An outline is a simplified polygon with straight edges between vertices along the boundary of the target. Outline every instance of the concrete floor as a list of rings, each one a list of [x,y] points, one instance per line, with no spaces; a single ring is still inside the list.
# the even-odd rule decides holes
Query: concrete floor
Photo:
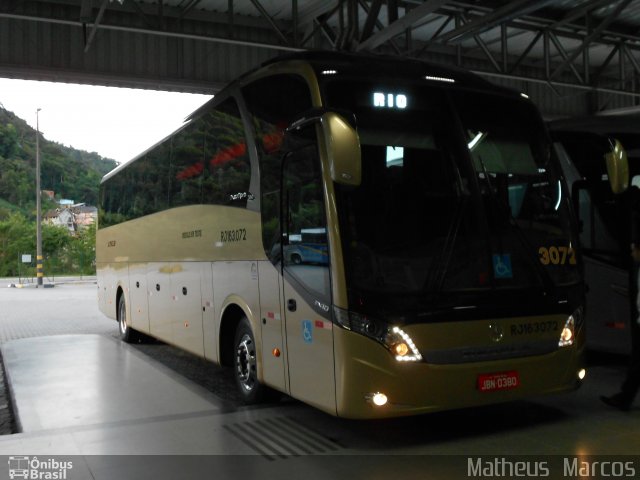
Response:
[[[582,389],[574,393],[502,405],[382,421],[352,421],[334,418],[293,400],[252,408],[225,401],[143,354],[109,336],[86,333],[7,339],[0,346],[23,434],[0,436],[0,479],[9,477],[9,467],[17,464],[16,456],[38,457],[38,461],[72,462],[73,468],[66,471],[66,479],[209,478],[271,478],[276,475],[298,478],[437,478],[500,477],[496,468],[511,468],[493,461],[522,462],[529,470],[549,468],[548,478],[566,478],[574,461],[630,461],[637,478],[640,474],[640,406],[625,414],[602,405],[598,396],[614,392],[623,380],[624,368],[616,364],[592,366]],[[480,458],[484,469],[473,474]]]

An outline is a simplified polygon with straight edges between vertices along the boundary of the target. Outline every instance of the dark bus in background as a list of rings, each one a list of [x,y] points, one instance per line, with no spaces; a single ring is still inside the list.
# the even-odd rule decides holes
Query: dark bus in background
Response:
[[[628,170],[631,184],[640,186],[640,115],[623,115],[619,116],[602,116],[555,121],[550,124],[554,145],[562,166],[579,222],[581,244],[585,267],[585,279],[587,286],[586,315],[587,331],[587,346],[590,350],[627,355],[631,352],[630,322],[638,315],[635,303],[637,287],[635,279],[636,272],[630,254],[631,205],[640,191],[631,188],[617,193],[613,191],[605,157],[612,149],[616,140],[623,146],[628,158]]]

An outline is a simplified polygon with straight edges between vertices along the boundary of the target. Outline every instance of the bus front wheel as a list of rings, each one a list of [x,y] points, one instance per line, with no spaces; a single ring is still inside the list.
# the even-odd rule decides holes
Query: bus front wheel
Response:
[[[255,339],[249,322],[247,318],[243,317],[237,327],[235,335],[234,348],[234,367],[236,384],[241,395],[243,402],[247,404],[259,403],[265,399],[265,395],[266,387],[260,383],[257,377],[257,356]]]

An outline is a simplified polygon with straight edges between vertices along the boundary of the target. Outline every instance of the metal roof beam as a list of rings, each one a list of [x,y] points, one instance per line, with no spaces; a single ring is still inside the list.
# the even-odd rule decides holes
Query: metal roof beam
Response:
[[[265,18],[277,35],[283,42],[285,45],[289,45],[290,42],[280,29],[274,20],[265,9],[258,0],[250,0],[251,2],[261,14]]]
[[[510,73],[514,72],[515,70],[527,56],[540,39],[542,38],[543,34],[542,30],[536,34],[534,38],[513,65],[511,66]]]
[[[542,84],[546,85],[552,88],[555,86],[569,88],[586,91],[615,94],[625,96],[640,98],[640,93],[628,91],[619,90],[607,87],[596,86],[564,82],[553,81],[527,76],[498,73],[487,72],[476,70],[471,70],[477,74],[483,76],[516,80],[526,82]]]
[[[584,16],[593,10],[609,5],[611,2],[611,0],[588,0],[583,4],[579,7],[573,8],[567,12],[563,18],[556,22],[551,25],[551,28],[558,28],[558,27],[574,21]]]
[[[594,84],[598,82],[600,77],[604,72],[609,65],[611,61],[615,56],[618,52],[621,44],[617,44],[619,45],[613,47],[604,62],[600,65],[598,69],[592,76],[592,81]]]
[[[85,42],[84,54],[88,52],[97,32],[97,30],[101,22],[109,0],[103,0],[103,2],[98,13],[90,34],[88,38]]]
[[[584,40],[583,45],[572,52],[558,68],[552,73],[550,78],[553,78],[562,71],[576,59],[593,41],[600,37],[604,31],[620,14],[629,4],[633,0],[621,0],[613,12],[604,19]]]
[[[330,12],[334,12],[339,6],[339,0],[317,0],[311,3],[299,11],[298,20],[300,26],[313,23],[318,18]]]
[[[375,48],[403,32],[422,19],[426,16],[432,13],[442,6],[448,0],[426,0],[424,3],[411,10],[402,17],[385,28],[370,37],[356,47],[356,51],[370,50]]]
[[[80,17],[80,21],[84,23],[90,22],[92,13],[93,7],[93,0],[82,0],[81,4]]]
[[[498,72],[502,72],[501,68],[500,67],[484,42],[479,35],[474,35],[474,39],[496,70]]]
[[[621,47],[633,66],[636,73],[640,73],[640,65],[637,60],[634,56],[632,52],[627,47],[625,44],[622,44]]]
[[[387,8],[389,25],[397,21],[399,17],[398,6],[398,1],[396,0],[387,0]]]
[[[361,41],[365,40],[371,36],[373,32],[383,1],[384,0],[373,0],[363,27],[361,35]]]
[[[552,0],[519,0],[517,1],[508,3],[504,6],[494,11],[476,19],[437,38],[436,40],[445,43],[451,41],[461,41],[465,39],[481,33],[497,25],[514,19],[521,16],[526,15],[543,7],[552,2]]]
[[[202,0],[191,0],[182,10],[180,14],[180,18],[182,18],[190,11],[198,5]]]
[[[393,39],[389,40],[390,45],[398,55],[402,55],[401,50]],[[365,0],[359,0],[359,3],[362,9],[368,14],[370,13],[369,7]],[[375,26],[380,30],[384,29],[384,26],[380,20],[377,17],[375,20]],[[361,36],[364,37],[364,35]]]
[[[275,44],[271,44],[263,42],[228,38],[168,31],[163,31],[134,27],[98,24],[93,25],[103,30],[143,34],[153,36],[184,39],[214,43],[226,44],[269,49],[292,52],[303,51],[303,48],[299,48]],[[6,18],[18,20],[64,25],[76,27],[80,27],[83,25],[77,21],[63,20],[53,18],[24,15],[11,14],[0,12],[0,18]]]
[[[410,55],[419,56],[423,53],[432,45],[432,41],[443,31],[454,18],[453,16],[446,16],[444,20],[440,26],[427,42],[424,43],[418,50],[413,53],[410,52]]]
[[[508,22],[510,27],[517,28],[525,28],[537,30],[544,28],[556,30],[562,35],[573,38],[584,38],[587,34],[585,31],[585,25],[573,23],[564,27],[566,30],[560,31],[557,27],[565,24],[566,20],[560,20],[546,14],[541,17],[542,12],[532,15],[521,16],[513,19]],[[437,13],[443,15],[452,15],[458,13],[462,10],[471,10],[483,12],[487,15],[492,14],[490,9],[466,2],[455,1],[441,7]],[[602,38],[607,37],[611,38],[635,41],[640,41],[640,31],[634,31],[630,28],[622,29],[618,28],[614,31],[610,30],[605,30],[602,34]],[[576,18],[585,15],[585,11],[593,10],[606,5],[614,4],[617,0],[597,0],[599,2],[592,4],[592,8],[584,8]],[[471,15],[467,15],[476,19],[481,17],[475,13]],[[567,18],[567,20],[575,20],[573,15]],[[582,32],[579,35],[576,31]]]
[[[582,77],[575,67],[571,61],[569,61],[569,57],[566,51],[560,42],[557,37],[553,32],[549,32],[549,37],[556,48],[564,60],[564,64],[568,65],[580,83],[584,83]],[[552,80],[555,74],[551,74],[547,80]]]
[[[316,34],[320,29],[326,37],[327,33],[327,28],[331,34],[331,38],[328,38],[329,41],[334,48],[336,39],[334,34],[326,24],[326,21],[334,15],[339,9],[339,5],[335,5],[334,8],[320,15],[312,20],[313,24],[313,28],[311,32],[304,38],[300,44],[300,46],[306,45]]]

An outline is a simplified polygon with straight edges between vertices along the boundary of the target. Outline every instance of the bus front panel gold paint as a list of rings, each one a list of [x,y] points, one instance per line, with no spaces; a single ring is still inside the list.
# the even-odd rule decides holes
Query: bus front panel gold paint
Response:
[[[584,336],[580,334],[573,346],[558,348],[548,353],[502,360],[471,361],[463,363],[433,364],[424,359],[419,362],[398,362],[384,346],[359,334],[337,327],[335,331],[337,415],[349,418],[379,418],[408,415],[512,401],[541,394],[557,393],[574,390],[578,387],[577,372],[583,365]],[[477,354],[497,344],[489,335],[491,320],[480,321],[412,325],[404,327],[405,332],[411,336],[420,352],[428,358],[429,348],[443,351],[467,348]],[[478,376],[507,372],[517,372],[519,383],[517,388],[482,392],[478,385]],[[498,322],[510,325],[524,325],[537,322],[561,321],[564,326],[565,315],[503,319]],[[388,404],[382,407],[375,407],[366,397],[378,391],[388,396]],[[558,339],[548,333],[531,334],[530,342]],[[511,341],[517,346],[517,341],[504,338],[505,343]]]

